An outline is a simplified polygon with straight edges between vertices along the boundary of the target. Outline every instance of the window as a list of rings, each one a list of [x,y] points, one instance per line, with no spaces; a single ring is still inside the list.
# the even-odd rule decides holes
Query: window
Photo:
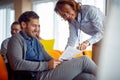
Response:
[[[40,29],[41,29],[40,33],[42,38],[45,39],[53,39],[54,38],[53,33],[53,27],[54,21],[53,23],[54,19],[54,16],[53,13],[54,15],[53,11],[54,13],[53,9],[54,5],[53,2],[49,2],[45,3],[35,4],[37,5],[33,8],[37,9],[35,10],[36,12],[40,17]]]
[[[56,15],[56,14],[54,11],[55,2],[57,1],[46,1],[48,2],[44,1],[46,2],[42,1],[38,1],[36,2],[37,1],[33,2],[33,9],[40,17],[40,27],[41,31],[40,32],[40,36],[44,39],[55,39],[55,42],[54,49],[63,50],[64,50],[66,44],[65,44],[67,41],[67,37],[69,32],[68,31],[68,23],[63,20],[60,16]],[[63,32],[64,34],[64,35],[62,34]]]
[[[9,37],[10,37],[11,33],[10,32],[10,27],[12,23],[14,20],[14,14],[13,5],[11,4],[0,8],[0,28],[1,26],[0,33],[0,37],[1,35],[0,40],[0,44],[1,44],[3,40]]]
[[[104,14],[105,12],[105,0],[76,0],[79,1],[83,4],[93,5],[99,8],[100,8],[100,9]]]

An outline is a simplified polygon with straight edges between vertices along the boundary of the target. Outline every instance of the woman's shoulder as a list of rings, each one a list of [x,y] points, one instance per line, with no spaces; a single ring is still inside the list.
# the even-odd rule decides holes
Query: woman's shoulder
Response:
[[[90,11],[93,10],[91,11],[95,10],[95,11],[99,9],[100,8],[95,7],[97,6],[89,5],[82,5],[81,9],[82,7],[82,11]]]
[[[81,9],[83,10],[81,10],[83,14],[93,14],[101,12],[100,9],[95,6],[91,5],[82,5]]]

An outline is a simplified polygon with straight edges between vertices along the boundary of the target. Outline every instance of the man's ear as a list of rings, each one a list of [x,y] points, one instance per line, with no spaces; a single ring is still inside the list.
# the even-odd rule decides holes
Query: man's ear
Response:
[[[26,28],[27,24],[25,22],[21,22],[21,25],[23,29]]]

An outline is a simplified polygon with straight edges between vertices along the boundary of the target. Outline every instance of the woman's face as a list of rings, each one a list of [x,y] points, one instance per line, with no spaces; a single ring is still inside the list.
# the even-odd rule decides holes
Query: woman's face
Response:
[[[76,13],[70,5],[66,4],[62,7],[62,8],[60,12],[58,13],[62,16],[61,17],[70,22],[73,20],[75,20],[76,16]]]

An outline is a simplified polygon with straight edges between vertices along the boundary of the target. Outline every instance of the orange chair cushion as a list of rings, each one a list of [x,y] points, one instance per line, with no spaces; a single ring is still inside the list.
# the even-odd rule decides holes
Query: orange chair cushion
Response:
[[[75,56],[73,57],[75,58],[80,57],[84,55],[85,55],[92,59],[92,50],[84,50],[84,51],[80,53]]]
[[[55,59],[59,59],[59,58],[63,52],[59,50],[49,50],[51,51],[47,51],[49,55]],[[80,57],[84,55],[88,56],[88,57],[92,58],[92,50],[86,50],[80,53],[73,57],[75,58]]]
[[[84,52],[83,50],[83,55],[85,55],[89,57],[90,58],[92,58],[92,50],[85,50]]]
[[[0,80],[8,80],[8,74],[6,66],[2,56],[1,57],[1,52],[0,54]]]
[[[49,53],[48,54],[55,59],[59,59],[59,58],[62,53],[61,51],[57,50],[51,50],[47,52]]]

